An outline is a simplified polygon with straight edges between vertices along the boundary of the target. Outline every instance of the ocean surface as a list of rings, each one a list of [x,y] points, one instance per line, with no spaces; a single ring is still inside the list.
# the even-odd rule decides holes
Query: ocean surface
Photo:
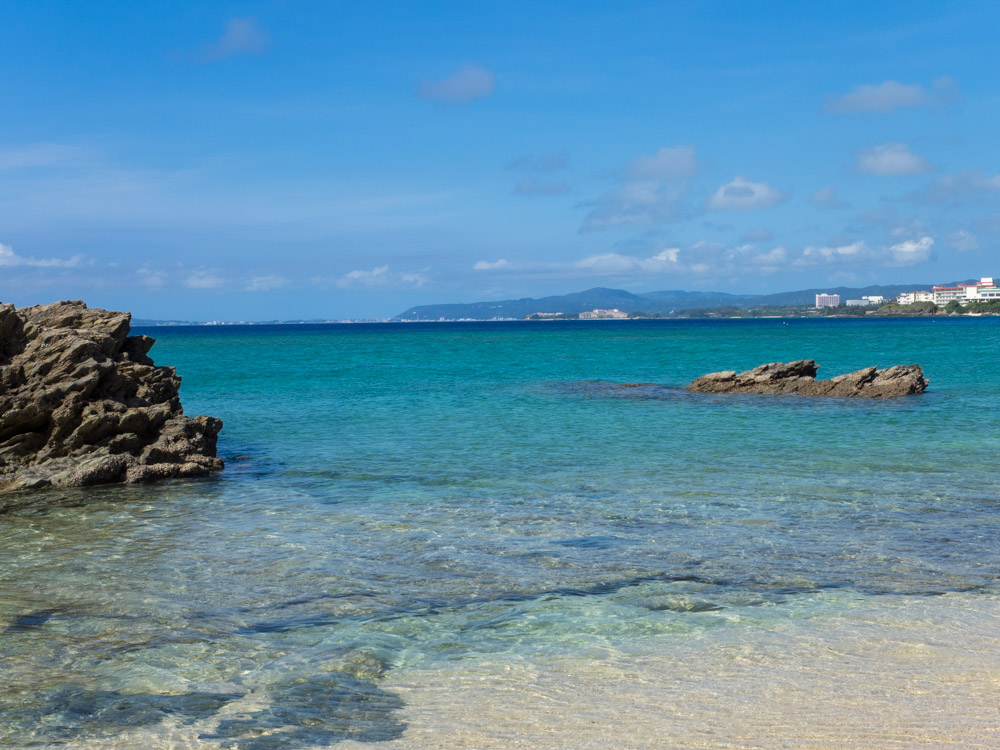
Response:
[[[323,748],[1000,747],[1000,366],[1000,318],[935,319],[643,321],[156,328],[153,358],[179,368],[185,411],[224,419],[219,449],[228,469],[214,478],[149,485],[31,493],[5,499],[0,526],[0,747],[145,748]],[[816,359],[825,378],[875,364],[921,363],[931,385],[924,395],[881,402],[687,394],[680,387],[706,372],[802,358]]]

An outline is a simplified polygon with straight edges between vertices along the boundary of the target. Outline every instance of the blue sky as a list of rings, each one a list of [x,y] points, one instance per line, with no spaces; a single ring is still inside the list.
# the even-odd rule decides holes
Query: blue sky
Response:
[[[242,319],[391,316],[414,304],[558,294],[602,285],[638,291],[673,289],[761,292],[821,286],[945,281],[1000,273],[995,257],[1000,230],[1000,44],[1000,4],[989,2],[377,2],[290,0],[239,3],[93,2],[6,3],[0,19],[0,300],[22,305],[73,297],[147,317]]]

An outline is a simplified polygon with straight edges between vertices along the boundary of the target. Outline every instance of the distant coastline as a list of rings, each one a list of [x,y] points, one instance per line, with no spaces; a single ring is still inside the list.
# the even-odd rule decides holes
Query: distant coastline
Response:
[[[341,325],[398,325],[466,323],[544,323],[548,322],[621,323],[640,321],[733,320],[832,319],[849,320],[883,320],[889,318],[972,318],[1000,316],[1000,311],[992,312],[951,313],[943,311],[934,313],[908,312],[871,312],[864,314],[828,312],[823,314],[812,314],[791,310],[776,314],[724,314],[708,308],[689,315],[632,315],[623,319],[582,320],[577,316],[569,316],[538,318],[492,318],[486,319],[472,318],[404,320],[393,318],[294,320],[266,321],[188,321],[184,322],[137,319],[132,324],[135,328],[234,327]]]
[[[736,294],[717,292],[670,290],[636,293],[620,289],[598,287],[580,292],[537,298],[526,298],[464,303],[452,303],[414,306],[394,317],[399,321],[458,320],[483,320],[572,317],[594,310],[622,310],[631,317],[754,317],[777,316],[801,317],[805,315],[828,314],[817,312],[817,295],[848,301],[846,305],[837,308],[838,314],[859,315],[870,311],[871,307],[856,308],[852,306],[855,301],[872,298],[880,300],[896,300],[901,295],[913,294],[918,290],[931,289],[935,284],[904,284],[817,288],[769,294]],[[925,314],[923,308],[911,307],[910,313]],[[953,282],[956,289],[965,282]]]

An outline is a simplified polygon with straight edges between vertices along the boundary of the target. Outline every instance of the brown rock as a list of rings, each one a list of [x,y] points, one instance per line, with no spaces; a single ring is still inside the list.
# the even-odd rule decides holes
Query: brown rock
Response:
[[[801,360],[787,363],[778,362],[765,364],[744,372],[726,371],[707,374],[694,380],[685,390],[702,393],[742,393],[766,395],[787,395],[881,398],[889,398],[924,392],[928,384],[919,365],[899,365],[881,370],[871,367],[825,380],[816,380],[818,368],[814,360]]]
[[[146,336],[129,336],[131,314],[88,308],[79,301],[17,309],[0,303],[0,492],[50,486],[77,486],[121,482],[142,482],[173,477],[201,476],[224,468],[216,453],[216,440],[223,423],[213,417],[184,417],[178,394],[180,379],[172,367],[157,367],[147,355],[155,340]]]

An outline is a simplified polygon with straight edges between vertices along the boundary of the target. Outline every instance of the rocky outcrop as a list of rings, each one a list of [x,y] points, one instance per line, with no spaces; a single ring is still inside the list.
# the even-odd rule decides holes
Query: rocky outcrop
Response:
[[[786,395],[880,398],[890,398],[924,392],[928,384],[919,365],[899,365],[879,370],[874,366],[826,380],[816,380],[818,367],[813,359],[785,363],[777,362],[762,365],[744,372],[726,371],[711,373],[697,378],[685,390],[702,393],[739,393],[769,395]]]
[[[17,309],[0,303],[0,492],[50,486],[67,487],[121,482],[136,483],[168,478],[201,476],[224,468],[216,453],[216,440],[223,423],[214,417],[184,417],[178,394],[180,379],[172,367],[155,366],[147,354],[155,340],[146,336],[129,336],[131,314],[88,308],[78,301]]]

